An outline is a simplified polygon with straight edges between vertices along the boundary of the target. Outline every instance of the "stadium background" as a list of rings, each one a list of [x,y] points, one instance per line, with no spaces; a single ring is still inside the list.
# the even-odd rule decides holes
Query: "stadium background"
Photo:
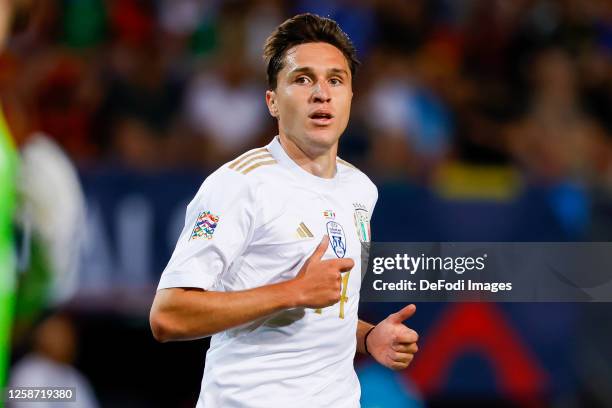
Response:
[[[351,122],[341,141],[340,155],[370,175],[379,187],[380,197],[372,224],[375,241],[608,241],[612,235],[612,2],[602,0],[330,1],[63,0],[19,1],[7,47],[0,57],[0,98],[15,141],[22,147],[42,132],[61,147],[77,169],[86,204],[83,218],[63,218],[62,188],[54,184],[39,214],[20,222],[20,243],[30,241],[24,231],[33,231],[33,248],[20,249],[22,268],[20,294],[12,346],[14,364],[31,350],[35,324],[59,309],[73,321],[78,341],[73,365],[88,378],[102,407],[189,407],[197,398],[208,340],[160,345],[153,340],[148,325],[148,311],[160,273],[168,259],[182,224],[185,206],[208,173],[245,150],[266,143],[275,131],[264,105],[265,76],[260,47],[268,33],[287,17],[305,10],[336,19],[355,43],[363,65],[354,83],[355,95]],[[356,363],[362,382],[365,407],[454,406],[611,406],[612,332],[609,304],[421,304],[409,324],[421,333],[420,350],[412,367],[400,374],[385,370],[360,357]],[[63,245],[79,244],[77,273],[70,275],[37,248],[37,229],[74,222],[69,237],[56,240]],[[376,322],[401,305],[362,304],[362,316]],[[44,168],[29,172],[29,183],[47,184]],[[57,234],[51,228],[46,241],[53,242]]]

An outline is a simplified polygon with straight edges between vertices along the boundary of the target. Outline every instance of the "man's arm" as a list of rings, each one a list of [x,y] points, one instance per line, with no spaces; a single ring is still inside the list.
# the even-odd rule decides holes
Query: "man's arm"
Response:
[[[299,306],[291,282],[285,282],[237,292],[223,292],[207,291],[197,288],[174,288],[162,289],[157,292],[150,312],[150,324],[154,336],[158,341],[189,340],[205,337],[232,327],[237,326],[284,309]]]
[[[341,272],[351,270],[355,263],[350,259],[342,259],[320,260],[329,245],[328,236],[324,236],[321,242],[295,278],[288,281],[237,292],[219,292],[188,288],[173,288],[159,290],[156,294],[150,313],[150,323],[154,337],[159,341],[188,340],[204,337],[260,318],[281,310],[297,307],[322,308],[336,303],[340,300]]]
[[[417,342],[418,340],[418,334],[413,330],[404,325],[402,322],[410,317],[416,312],[416,305],[408,305],[401,310],[388,316],[387,318],[375,326],[364,321],[359,320],[356,333],[357,339],[357,350],[361,353],[366,353],[366,341],[367,343],[367,352],[377,361],[381,364],[395,370],[406,369],[413,359],[415,354],[418,350]]]
[[[367,354],[365,346],[365,337],[371,328],[376,326],[372,324],[359,319],[357,329],[357,352],[363,354]]]

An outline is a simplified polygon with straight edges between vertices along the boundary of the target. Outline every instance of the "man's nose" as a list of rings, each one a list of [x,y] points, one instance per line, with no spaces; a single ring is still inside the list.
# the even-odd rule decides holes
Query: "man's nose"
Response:
[[[326,82],[318,82],[313,88],[312,97],[314,102],[329,102],[331,99],[331,95],[329,87]]]

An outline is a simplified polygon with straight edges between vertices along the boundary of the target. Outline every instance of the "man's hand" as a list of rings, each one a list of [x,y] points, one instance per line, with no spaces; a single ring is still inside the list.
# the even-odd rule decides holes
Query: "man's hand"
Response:
[[[340,300],[341,292],[341,272],[346,272],[351,270],[354,265],[354,261],[349,258],[345,258],[325,260],[321,260],[329,245],[329,237],[325,234],[322,240],[317,247],[314,252],[307,260],[297,275],[291,283],[298,299],[299,306],[311,308],[322,308],[335,304]]]
[[[417,342],[418,340],[418,334],[413,330],[401,323],[412,316],[416,310],[416,306],[412,304],[405,307],[399,311],[390,315],[376,326],[366,338],[368,352],[381,364],[395,370],[406,369],[413,359],[415,354],[418,350]]]

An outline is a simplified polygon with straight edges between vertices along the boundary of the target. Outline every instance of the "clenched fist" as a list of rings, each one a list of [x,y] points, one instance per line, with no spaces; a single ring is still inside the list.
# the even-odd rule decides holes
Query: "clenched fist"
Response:
[[[341,293],[341,273],[350,271],[354,265],[354,260],[347,258],[321,260],[329,245],[329,237],[325,235],[313,253],[304,264],[292,283],[296,291],[299,306],[311,308],[321,308],[336,304],[340,299]]]

